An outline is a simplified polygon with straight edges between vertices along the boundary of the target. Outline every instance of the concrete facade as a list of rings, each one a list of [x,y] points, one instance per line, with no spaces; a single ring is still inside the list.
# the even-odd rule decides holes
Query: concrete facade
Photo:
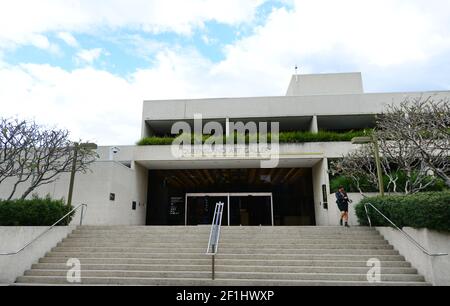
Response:
[[[291,80],[286,96],[316,95],[339,94],[361,94],[364,92],[363,87],[362,77],[361,73],[342,73],[340,74],[323,74],[301,75],[294,75]]]
[[[88,206],[85,216],[84,224],[90,225],[145,225],[147,193],[147,170],[138,164],[135,164],[133,169],[127,167],[118,162],[106,161],[98,161],[92,165],[91,170],[84,174],[81,173],[76,175],[72,202],[74,207],[80,204],[87,204]],[[60,176],[55,183],[39,187],[34,193],[42,197],[49,195],[55,199],[67,199],[69,180],[69,174]],[[0,190],[0,198],[6,198],[9,193],[11,184],[6,182]],[[72,220],[75,225],[79,220],[79,210]],[[20,187],[20,190],[16,193],[20,195],[22,190],[26,189],[26,183]],[[110,200],[110,193],[115,195],[114,201]],[[133,201],[136,201],[136,210],[132,209]]]
[[[386,106],[391,103],[399,103],[406,97],[435,96],[439,98],[450,98],[450,91],[430,92],[375,93],[364,93],[361,73],[347,74],[303,75],[293,76],[287,96],[182,100],[144,101],[142,117],[142,137],[154,135],[160,136],[171,134],[171,128],[174,123],[182,121],[192,125],[196,114],[201,114],[204,122],[217,121],[225,126],[227,120],[247,122],[279,122],[281,131],[308,131],[331,130],[338,131],[373,127],[375,123],[375,116],[382,113]],[[98,149],[99,158],[92,168],[92,172],[76,175],[73,205],[84,203],[89,205],[85,224],[100,225],[145,225],[148,200],[148,183],[152,178],[148,176],[149,170],[188,169],[220,169],[259,168],[264,158],[243,156],[223,157],[189,155],[176,157],[172,154],[171,146],[118,146],[112,154],[112,147],[102,147]],[[312,169],[314,207],[317,225],[335,225],[338,221],[334,194],[335,190],[330,190],[328,174],[328,160],[344,156],[356,147],[349,142],[321,142],[323,143],[280,144],[278,168],[308,168]],[[45,186],[35,191],[42,196],[49,194],[55,198],[63,198],[67,196],[68,177],[63,174],[56,183]],[[6,182],[0,186],[0,199],[7,196],[10,185]],[[351,225],[356,223],[351,210]],[[360,195],[353,195],[356,203]],[[115,195],[114,201],[110,200],[111,193]],[[324,204],[327,197],[328,209]],[[134,201],[136,210],[132,209]]]

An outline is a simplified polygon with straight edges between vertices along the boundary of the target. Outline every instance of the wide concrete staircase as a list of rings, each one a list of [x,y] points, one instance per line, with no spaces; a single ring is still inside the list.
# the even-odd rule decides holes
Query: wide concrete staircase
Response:
[[[67,272],[70,268],[66,264],[69,259],[76,258],[80,260],[82,285],[162,285],[199,286],[216,285],[220,286],[233,285],[257,286],[288,285],[428,285],[412,266],[374,229],[362,227],[355,227],[348,229],[340,227],[222,227],[219,252],[216,258],[216,279],[211,281],[211,256],[205,255],[210,230],[210,226],[186,227],[134,227],[112,226],[83,226],[78,228],[35,264],[22,276],[17,279],[16,285],[67,285]],[[381,261],[381,283],[372,284],[367,281],[367,273],[371,267],[367,267],[367,260],[375,258]]]

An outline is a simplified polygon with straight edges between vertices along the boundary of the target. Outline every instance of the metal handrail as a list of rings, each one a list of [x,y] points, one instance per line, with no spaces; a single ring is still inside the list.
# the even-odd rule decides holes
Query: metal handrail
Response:
[[[220,238],[222,218],[223,213],[224,203],[220,202],[216,204],[210,234],[207,251],[206,250],[206,255],[212,255],[212,280],[216,279],[215,278],[215,255],[217,255]]]
[[[73,209],[68,213],[43,232],[39,235],[26,244],[21,248],[18,250],[14,252],[6,253],[0,253],[0,256],[8,256],[15,255],[21,252],[36,241],[43,236],[71,214],[76,211],[81,207],[82,208],[81,212],[80,221],[80,227],[82,224],[85,211],[85,207],[87,210],[87,205],[85,204],[80,204],[80,205]]]
[[[446,256],[449,254],[447,253],[431,253],[427,250],[411,236],[401,229],[392,221],[379,210],[372,204],[367,202],[364,206],[366,214],[370,227],[372,227],[372,223],[368,212],[368,208],[366,207],[370,206],[383,217],[394,227],[403,234],[406,238],[408,240],[412,243],[418,248],[425,254],[431,257]]]

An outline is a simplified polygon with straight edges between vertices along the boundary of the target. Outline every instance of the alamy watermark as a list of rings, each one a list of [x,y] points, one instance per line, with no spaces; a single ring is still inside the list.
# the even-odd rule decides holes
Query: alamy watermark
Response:
[[[67,261],[66,265],[70,268],[67,272],[66,277],[67,282],[70,283],[81,283],[81,263],[79,259],[75,258],[71,258]]]
[[[370,283],[381,283],[381,262],[379,259],[375,258],[372,258],[367,261],[367,267],[370,267],[369,271],[367,273],[367,281]]]
[[[186,122],[178,122],[173,125],[171,131],[172,135],[179,135],[172,143],[171,150],[173,157],[177,159],[196,158],[254,159],[260,161],[260,168],[276,168],[279,163],[280,152],[279,141],[279,122],[271,122],[269,128],[269,122],[230,122],[228,118],[224,127],[220,122],[214,121],[209,121],[203,125],[203,116],[195,113],[193,131],[191,125]]]

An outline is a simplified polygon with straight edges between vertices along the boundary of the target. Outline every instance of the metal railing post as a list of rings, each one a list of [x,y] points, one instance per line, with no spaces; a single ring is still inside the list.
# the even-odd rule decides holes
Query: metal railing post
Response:
[[[85,204],[83,205],[82,205],[81,209],[80,222],[80,226],[84,225],[83,224],[84,212],[85,208]]]
[[[215,280],[215,255],[212,255],[212,280]]]
[[[216,204],[213,218],[208,245],[207,252],[206,250],[206,255],[212,255],[211,262],[211,272],[212,280],[215,280],[215,255],[217,254],[220,237],[222,219],[223,213],[224,203],[220,202]]]
[[[365,210],[366,214],[369,224],[370,227],[372,227],[371,219],[368,212],[367,205],[364,205]]]

